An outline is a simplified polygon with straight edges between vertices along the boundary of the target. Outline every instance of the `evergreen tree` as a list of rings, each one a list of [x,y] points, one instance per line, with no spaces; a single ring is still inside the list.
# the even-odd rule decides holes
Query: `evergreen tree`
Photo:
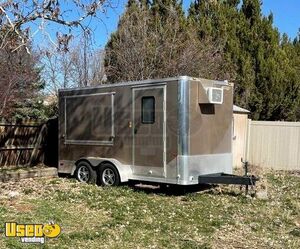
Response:
[[[262,0],[196,0],[191,3],[187,17],[184,13],[181,2],[174,0],[154,0],[150,2],[146,0],[140,1],[130,0],[126,11],[119,23],[118,30],[112,36],[106,48],[106,63],[109,82],[124,80],[136,80],[150,78],[173,76],[181,74],[217,79],[226,79],[235,83],[234,94],[234,103],[250,110],[253,119],[268,120],[300,120],[300,89],[300,37],[296,38],[292,43],[286,35],[281,35],[273,25],[273,15],[263,16],[261,8]]]
[[[174,0],[165,0],[163,1],[154,1],[149,4],[142,4],[138,1],[136,2],[130,1],[124,14],[120,20],[117,31],[112,36],[106,47],[106,71],[109,82],[129,80],[138,80],[152,78],[159,78],[180,75],[189,75],[205,77],[224,78],[223,72],[227,72],[223,66],[220,45],[215,41],[211,39],[198,39],[195,27],[191,21],[187,20],[183,10],[182,3]]]
[[[295,65],[291,56],[286,53],[281,45],[281,39],[280,34],[277,29],[273,27],[273,16],[271,13],[267,18],[262,15],[260,0],[244,0],[240,8],[238,6],[240,1],[222,1],[196,0],[191,6],[189,10],[189,18],[198,25],[199,35],[199,39],[209,36],[215,39],[222,39],[224,43],[224,48],[223,53],[229,68],[233,68],[235,72],[234,77],[229,79],[235,83],[235,88],[234,101],[235,103],[251,110],[252,118],[266,120],[296,120],[295,111],[299,97],[298,89],[300,83],[295,74]],[[293,50],[294,45],[287,41],[288,47]]]

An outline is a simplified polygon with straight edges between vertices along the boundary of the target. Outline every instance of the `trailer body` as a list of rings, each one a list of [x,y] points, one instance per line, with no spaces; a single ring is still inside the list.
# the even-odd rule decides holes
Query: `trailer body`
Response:
[[[78,163],[84,161],[90,164],[95,170],[105,163],[109,163],[117,169],[121,182],[136,180],[161,183],[185,185],[199,184],[199,176],[222,173],[232,174],[232,145],[233,85],[225,82],[181,76],[173,78],[128,82],[90,87],[71,89],[63,89],[59,91],[59,161],[58,172],[63,173],[74,174]]]

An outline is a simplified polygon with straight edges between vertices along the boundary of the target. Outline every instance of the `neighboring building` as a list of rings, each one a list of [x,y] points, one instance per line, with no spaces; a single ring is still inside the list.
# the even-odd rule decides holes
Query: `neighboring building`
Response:
[[[241,158],[246,159],[247,142],[248,122],[248,116],[250,113],[250,111],[235,105],[233,107],[233,142],[232,146],[233,146],[232,150],[233,154],[233,167],[235,168],[239,168],[243,166],[242,161],[241,163]]]

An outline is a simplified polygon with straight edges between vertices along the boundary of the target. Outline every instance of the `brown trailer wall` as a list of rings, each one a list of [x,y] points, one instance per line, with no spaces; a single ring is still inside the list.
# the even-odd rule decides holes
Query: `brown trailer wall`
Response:
[[[131,129],[128,124],[131,120],[131,97],[131,88],[123,88],[119,87],[117,90],[112,88],[86,89],[73,91],[61,92],[60,103],[59,102],[61,112],[59,116],[60,117],[59,128],[60,132],[59,143],[59,148],[60,152],[59,154],[60,160],[66,160],[75,161],[83,157],[105,157],[109,158],[112,157],[125,164],[131,161],[131,148],[130,150],[131,142]],[[115,138],[112,146],[110,145],[99,145],[65,144],[65,121],[65,108],[64,97],[77,95],[102,93],[105,92],[116,92],[114,103],[115,108],[114,115],[116,117],[114,122]],[[86,120],[92,121],[91,113],[85,111],[87,108],[81,108],[86,103],[84,103],[88,97],[85,97],[76,99],[78,108],[75,107],[70,114],[73,117],[66,116],[67,122],[72,121],[76,123],[71,126],[77,126],[76,134],[80,134],[84,137],[90,136],[90,128]]]
[[[113,158],[126,165],[132,165],[132,128],[128,126],[132,119],[132,87],[139,87],[138,83],[133,85],[99,88],[92,88],[60,92],[59,105],[60,114],[59,127],[59,160],[70,161],[75,161],[83,157],[98,157]],[[115,92],[114,97],[114,129],[115,137],[112,145],[91,145],[65,144],[65,97],[77,95],[85,95],[103,93],[108,93]],[[177,96],[177,81],[166,83],[167,89],[167,97],[166,110],[167,114],[166,129],[166,162],[167,164],[175,158],[177,154]],[[74,122],[72,130],[76,132],[78,136],[91,137],[90,124],[84,119],[91,119],[91,113],[85,111],[91,108],[82,108],[81,105],[90,105],[85,101],[86,96],[81,98],[76,98],[76,105],[79,107],[74,106],[69,110],[72,120],[67,117],[68,122]],[[65,165],[66,168],[61,167],[61,172],[65,171],[67,173],[71,170],[69,165]],[[97,97],[92,97],[96,99],[92,102],[96,102]],[[154,86],[159,83],[153,83]],[[153,156],[148,159],[152,160]],[[142,87],[146,87],[143,83]]]
[[[192,81],[190,85],[190,103],[189,112],[190,142],[190,155],[203,155],[214,154],[231,153],[232,135],[232,115],[233,103],[232,86],[223,86],[224,92],[224,97],[223,104],[206,104],[207,100],[207,96],[203,87],[202,84],[208,86],[213,86],[213,81],[207,80],[203,80],[199,81]]]

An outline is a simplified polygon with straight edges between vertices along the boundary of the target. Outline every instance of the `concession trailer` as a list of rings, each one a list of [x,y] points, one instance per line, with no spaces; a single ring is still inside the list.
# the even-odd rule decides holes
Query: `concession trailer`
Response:
[[[59,90],[59,173],[74,174],[79,181],[92,183],[97,182],[103,185],[114,185],[131,180],[154,182],[162,184],[192,185],[202,183],[225,183],[249,185],[255,183],[256,177],[232,175],[233,85],[225,81],[219,81],[180,76],[181,77],[101,85],[100,86]]]

